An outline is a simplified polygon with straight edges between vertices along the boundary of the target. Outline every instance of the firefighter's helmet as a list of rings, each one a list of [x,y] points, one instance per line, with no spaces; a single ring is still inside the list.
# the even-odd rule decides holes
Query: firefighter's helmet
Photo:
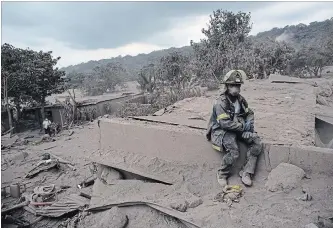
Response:
[[[244,84],[244,81],[246,78],[247,77],[245,72],[241,70],[231,70],[225,75],[222,81],[222,84]]]

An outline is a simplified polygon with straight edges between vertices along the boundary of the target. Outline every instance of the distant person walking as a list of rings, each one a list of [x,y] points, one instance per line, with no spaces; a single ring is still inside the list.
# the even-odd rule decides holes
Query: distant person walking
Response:
[[[45,118],[43,122],[43,126],[45,134],[47,134],[51,136],[51,131],[50,129],[51,121],[47,119],[49,118]]]

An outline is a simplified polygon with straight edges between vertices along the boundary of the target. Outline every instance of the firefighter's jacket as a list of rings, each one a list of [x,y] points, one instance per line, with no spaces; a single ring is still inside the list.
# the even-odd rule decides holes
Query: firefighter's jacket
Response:
[[[213,107],[212,113],[209,121],[206,136],[207,140],[211,141],[211,137],[212,133],[218,131],[218,134],[223,138],[226,131],[243,132],[246,121],[250,121],[254,123],[254,113],[248,106],[248,104],[244,97],[240,95],[237,98],[240,105],[240,111],[235,118],[235,108],[232,102],[231,103],[226,94],[225,93],[220,95],[220,97],[216,101]]]

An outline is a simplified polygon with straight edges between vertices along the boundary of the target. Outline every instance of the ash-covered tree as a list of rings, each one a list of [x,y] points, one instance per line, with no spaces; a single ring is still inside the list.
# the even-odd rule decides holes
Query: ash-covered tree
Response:
[[[240,68],[242,63],[242,58],[245,54],[248,45],[246,42],[248,35],[251,30],[252,26],[250,22],[251,17],[250,13],[246,13],[242,12],[234,13],[230,11],[224,11],[219,9],[210,16],[210,20],[207,29],[202,29],[202,33],[207,36],[198,43],[190,42],[194,50],[194,56],[196,63],[196,72],[197,77],[205,81],[210,79],[219,80],[219,76],[224,74],[227,71],[233,68]]]
[[[117,63],[109,63],[106,65],[98,66],[93,69],[92,73],[91,73],[86,77],[85,78],[83,83],[83,87],[86,93],[86,94],[94,96],[97,95],[102,95],[103,93],[110,92],[114,91],[117,85],[119,86],[123,86],[124,84],[124,80],[126,77],[126,71],[122,66],[121,64]]]
[[[324,41],[320,42],[314,42],[306,45],[302,45],[302,46],[297,52],[293,60],[291,65],[293,70],[297,76],[302,77],[321,77],[322,71],[325,66],[333,64],[333,33],[332,36]]]
[[[23,104],[28,105],[33,102],[30,93],[32,82],[31,74],[29,74],[29,68],[31,63],[31,59],[34,54],[33,50],[17,48],[9,44],[6,43],[1,46],[1,60],[2,66],[1,77],[2,87],[1,85],[2,98],[2,102],[8,113],[9,123],[11,129],[13,126],[13,122],[12,117],[10,113],[10,109],[15,106],[16,112],[16,121],[18,122],[20,118],[21,106]]]
[[[251,48],[247,53],[247,61],[244,62],[248,65],[244,67],[244,68],[247,73],[254,76],[256,78],[263,79],[268,77],[271,73],[275,73],[284,74],[288,73],[288,67],[292,60],[294,56],[295,52],[294,48],[287,43],[283,41],[278,41],[268,38],[263,40],[257,41],[253,41]]]
[[[72,72],[66,73],[66,77],[67,81],[66,86],[67,89],[73,89],[82,88],[84,80],[87,75],[87,74],[80,72],[74,71],[70,71]]]
[[[145,66],[139,71],[138,78],[137,80],[140,85],[141,90],[144,91],[151,93],[155,90],[160,71],[159,70],[158,66],[154,64],[150,64]]]
[[[190,73],[186,70],[190,60],[189,57],[177,52],[172,52],[166,56],[162,57],[160,61],[160,67],[159,65],[161,77],[159,80],[162,87],[166,87],[165,86],[174,88],[179,89],[183,89],[186,87],[186,83],[190,81],[191,77]]]
[[[55,67],[60,58],[61,57],[53,58],[52,51],[47,52],[40,51],[33,54],[31,61],[29,61],[30,65],[27,70],[30,75],[30,78],[32,78],[31,89],[29,93],[33,100],[35,100],[41,107],[42,118],[44,119],[45,115],[44,108],[46,103],[45,98],[53,94],[62,93],[64,90],[64,80],[65,72],[60,70],[56,67]]]
[[[11,116],[10,98],[15,97],[17,98],[21,97],[21,92],[23,92],[20,87],[24,87],[26,84],[24,81],[25,78],[20,73],[22,68],[21,63],[22,65],[21,59],[22,49],[16,48],[9,44],[3,44],[1,47],[1,88],[2,102],[7,111],[9,120],[9,126],[12,130],[13,125],[12,114]]]
[[[44,118],[44,112],[45,98],[54,93],[59,93],[63,91],[62,87],[64,72],[54,68],[60,58],[53,59],[51,55],[52,52],[38,52],[28,49],[24,49],[16,48],[9,44],[2,44],[2,51],[1,59],[2,63],[2,97],[8,112],[9,112],[9,105],[11,101],[16,105],[17,117],[19,118],[20,109],[23,102],[27,105],[34,102],[42,106],[42,115]],[[9,115],[10,126],[12,126],[11,114]]]

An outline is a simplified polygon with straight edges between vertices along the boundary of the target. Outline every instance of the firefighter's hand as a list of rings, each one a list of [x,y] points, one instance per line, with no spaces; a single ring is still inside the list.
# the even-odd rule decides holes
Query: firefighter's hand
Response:
[[[254,129],[253,124],[251,121],[247,121],[246,123],[245,121],[244,131],[247,132],[253,132]]]
[[[252,137],[252,133],[247,131],[242,133],[242,138],[247,139],[251,138]]]

